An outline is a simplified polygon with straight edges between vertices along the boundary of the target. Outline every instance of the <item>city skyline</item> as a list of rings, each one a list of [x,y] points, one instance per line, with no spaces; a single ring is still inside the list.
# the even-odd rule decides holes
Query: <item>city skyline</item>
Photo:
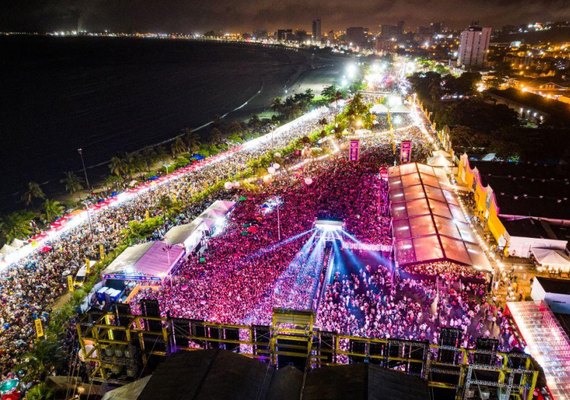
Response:
[[[322,19],[322,32],[341,29],[351,26],[364,26],[374,30],[382,24],[394,24],[401,20],[405,21],[408,30],[435,21],[444,21],[446,25],[454,29],[462,29],[475,20],[486,26],[498,28],[504,25],[529,23],[536,21],[558,21],[570,18],[570,3],[558,0],[544,0],[540,1],[514,0],[503,1],[479,0],[458,3],[450,0],[432,0],[428,2],[415,0],[377,1],[367,0],[356,3],[288,0],[280,2],[265,0],[253,2],[222,0],[212,4],[206,4],[195,1],[168,0],[158,3],[142,0],[130,0],[118,3],[103,0],[93,1],[80,1],[58,0],[47,2],[32,0],[24,4],[20,2],[5,7],[0,20],[0,31],[45,31],[74,28],[91,31],[134,31],[201,32],[209,30],[247,31],[258,29],[275,30],[279,28],[303,28],[310,32],[312,20],[318,18]]]

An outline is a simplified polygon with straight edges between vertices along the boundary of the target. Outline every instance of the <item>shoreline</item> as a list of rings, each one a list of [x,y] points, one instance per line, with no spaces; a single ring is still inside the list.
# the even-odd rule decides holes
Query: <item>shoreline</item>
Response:
[[[290,75],[285,83],[286,88],[297,87],[297,90],[289,91],[285,94],[281,92],[281,85],[278,80],[266,84],[262,75],[259,84],[259,89],[243,101],[237,98],[233,105],[220,112],[220,119],[227,123],[234,121],[244,121],[255,115],[261,114],[269,110],[273,98],[291,95],[299,91],[303,86],[303,82],[307,79],[311,80],[313,76],[318,76],[321,69],[334,70],[335,66],[333,61],[325,62],[320,57],[317,64],[319,68],[312,68],[311,51],[304,49],[300,50],[284,47],[277,50],[286,56],[294,52],[297,57],[301,53],[303,57],[302,63],[292,58],[289,65],[296,70]],[[48,197],[61,201],[69,201],[78,195],[69,195],[61,186],[59,172],[53,174],[48,180],[36,179]],[[92,187],[99,186],[109,175],[107,166],[114,154],[109,154],[106,160],[93,163],[89,163],[87,154],[86,166]],[[4,199],[4,205],[1,209],[2,214],[22,209],[19,197],[25,190],[20,183],[20,188],[13,187],[14,191],[9,191],[1,195]],[[180,129],[165,138],[139,147],[129,149],[128,153],[138,152],[146,148],[153,148],[173,142],[176,138],[181,136]],[[208,135],[203,132],[215,121],[216,112],[212,112],[210,116],[203,123],[196,125],[191,129],[200,133],[204,142],[208,142]],[[253,43],[241,43],[237,44],[231,43],[232,47],[246,50],[251,49],[262,50],[267,47],[261,44]],[[77,176],[83,176],[83,168],[70,168]],[[322,58],[341,59],[337,56],[326,54]],[[328,79],[320,83],[325,86],[333,83]],[[229,45],[212,42],[213,46]],[[35,180],[24,177],[21,182]],[[6,187],[12,186],[7,182]],[[74,157],[70,155],[69,160]]]

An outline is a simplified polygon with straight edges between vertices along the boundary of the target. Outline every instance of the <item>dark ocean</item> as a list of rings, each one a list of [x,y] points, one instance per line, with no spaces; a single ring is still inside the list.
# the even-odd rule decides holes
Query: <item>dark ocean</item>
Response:
[[[6,36],[0,38],[0,209],[13,209],[25,185],[30,181],[40,182],[49,194],[61,189],[59,182],[66,170],[81,173],[81,162],[76,148],[83,148],[86,163],[94,177],[104,175],[106,167],[93,167],[108,160],[115,154],[131,151],[169,139],[186,127],[198,127],[250,101],[244,108],[227,117],[244,116],[267,107],[273,97],[283,94],[284,88],[292,83],[315,62],[310,53],[267,47],[212,42],[111,38],[54,38],[48,37]]]

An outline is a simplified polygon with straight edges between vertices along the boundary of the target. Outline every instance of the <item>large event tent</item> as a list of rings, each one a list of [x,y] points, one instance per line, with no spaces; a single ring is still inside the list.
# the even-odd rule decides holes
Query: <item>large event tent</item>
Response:
[[[235,205],[235,202],[229,201],[218,200],[213,203],[202,213],[194,220],[190,223],[173,227],[165,234],[164,241],[169,244],[182,245],[185,247],[187,253],[191,252],[198,244],[204,232],[212,233],[214,227],[225,219],[225,218]]]
[[[159,282],[167,276],[170,275],[179,264],[185,253],[184,247],[175,245],[172,245],[159,241],[140,244],[129,247],[122,253],[103,271],[102,275],[104,279],[134,280],[137,281],[155,281]]]
[[[389,192],[393,222],[395,257],[399,265],[445,260],[490,271],[489,263],[472,232],[455,194],[448,184],[442,171],[436,171],[433,167],[416,163],[412,163],[389,168]]]
[[[555,249],[541,248],[534,248],[531,250],[539,265],[546,267],[551,267],[566,273],[570,271],[570,259],[563,251]]]

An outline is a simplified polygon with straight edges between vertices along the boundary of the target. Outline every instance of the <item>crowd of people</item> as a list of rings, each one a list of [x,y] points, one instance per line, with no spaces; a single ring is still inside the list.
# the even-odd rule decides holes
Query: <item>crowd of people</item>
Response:
[[[502,310],[496,306],[492,300],[487,298],[487,283],[483,277],[470,275],[466,280],[465,267],[447,262],[437,262],[432,265],[424,264],[423,270],[414,269],[415,274],[408,274],[385,264],[373,264],[375,261],[357,254],[345,254],[340,268],[336,270],[333,280],[328,286],[318,311],[317,324],[323,330],[364,337],[393,338],[427,341],[435,344],[439,342],[439,335],[441,328],[448,327],[462,330],[462,347],[475,347],[477,337],[497,337],[500,341],[500,349],[507,351],[514,345],[514,336],[508,322],[502,314]],[[355,266],[353,259],[358,259],[367,265]]]
[[[370,152],[371,156],[357,165],[348,161],[344,154],[316,163],[307,164],[303,171],[285,171],[263,187],[261,193],[250,193],[245,201],[240,202],[230,216],[223,233],[210,239],[207,252],[200,257],[189,258],[179,270],[173,285],[165,285],[158,290],[140,291],[132,304],[148,296],[159,299],[163,313],[169,312],[171,316],[229,323],[244,323],[269,324],[273,307],[311,308],[325,262],[325,237],[314,230],[316,217],[333,217],[343,220],[356,237],[361,236],[370,241],[385,243],[390,241],[389,221],[378,214],[378,189],[380,180],[375,159],[380,155]],[[306,184],[305,177],[311,177],[312,183]],[[265,207],[269,202],[273,207]]]
[[[131,301],[132,312],[139,313],[138,304],[141,299],[158,299],[162,313],[175,317],[238,324],[270,324],[273,307],[317,309],[317,326],[325,330],[376,337],[393,337],[437,341],[441,326],[456,326],[464,330],[467,345],[488,325],[487,315],[498,314],[486,300],[486,282],[474,272],[441,264],[426,265],[421,271],[414,267],[397,274],[389,266],[388,252],[350,272],[341,269],[354,267],[354,257],[342,258],[349,250],[334,250],[335,254],[325,251],[326,238],[316,230],[314,224],[317,217],[343,220],[346,234],[342,234],[342,241],[388,246],[392,244],[391,223],[388,204],[388,187],[379,174],[380,167],[392,164],[394,160],[392,136],[386,133],[368,136],[361,140],[361,157],[358,163],[348,161],[344,151],[318,161],[306,160],[301,169],[292,168],[283,159],[281,168],[269,178],[255,183],[256,190],[233,188],[222,195],[214,194],[191,204],[190,199],[196,194],[243,169],[248,162],[322,128],[321,119],[332,119],[337,110],[321,109],[252,142],[233,148],[213,162],[207,159],[188,172],[150,187],[128,200],[94,212],[91,217],[92,230],[80,225],[47,244],[51,250],[44,252],[36,251],[0,275],[0,377],[13,368],[24,353],[30,350],[34,333],[34,319],[39,318],[47,322],[54,303],[66,290],[65,274],[74,274],[87,258],[98,259],[100,244],[107,251],[113,250],[123,239],[123,231],[131,220],[142,221],[148,216],[162,215],[161,199],[166,195],[184,204],[184,211],[154,232],[157,240],[172,226],[192,221],[214,200],[221,197],[233,197],[240,200],[228,219],[222,232],[208,239],[206,251],[198,257],[192,255],[183,263],[172,280],[157,288],[140,290]],[[413,159],[424,160],[428,151],[421,132],[414,126],[398,131],[398,140],[412,139],[415,143]],[[336,272],[331,282],[323,281],[323,270],[332,264]],[[497,325],[489,328],[489,336],[497,326],[505,327],[504,321],[495,321]],[[321,301],[315,303],[319,288],[323,289]]]
[[[107,252],[114,249],[123,239],[123,232],[130,221],[143,221],[148,213],[151,217],[164,214],[164,209],[159,205],[164,196],[173,197],[185,205],[184,211],[173,221],[166,224],[155,234],[156,239],[171,226],[193,220],[215,197],[211,196],[198,203],[189,203],[192,197],[220,180],[233,175],[246,168],[247,162],[257,158],[274,149],[283,148],[296,139],[307,135],[322,127],[322,119],[331,120],[337,112],[333,109],[323,108],[312,112],[253,141],[233,148],[213,162],[209,158],[196,164],[193,170],[153,186],[137,194],[127,201],[113,203],[108,207],[91,212],[91,230],[87,223],[65,232],[57,238],[42,244],[41,251],[37,250],[0,272],[0,378],[17,365],[23,354],[31,350],[35,335],[34,320],[38,317],[47,322],[54,303],[67,289],[66,275],[75,273],[85,262],[86,258],[98,260],[100,244]]]

